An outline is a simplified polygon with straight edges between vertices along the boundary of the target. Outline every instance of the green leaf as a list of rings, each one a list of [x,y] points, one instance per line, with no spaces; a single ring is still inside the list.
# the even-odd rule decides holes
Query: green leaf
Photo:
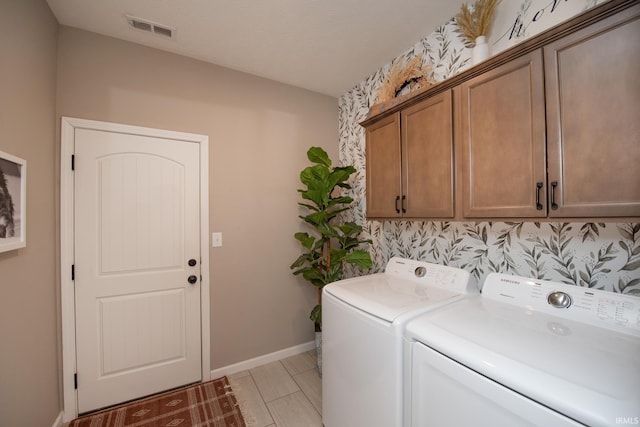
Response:
[[[369,240],[360,240],[353,238],[348,238],[344,239],[340,239],[339,242],[342,249],[349,250],[354,248],[364,243],[370,243],[373,241]]]
[[[309,258],[308,254],[302,254],[290,265],[290,269],[298,268],[299,267],[309,260]],[[294,274],[298,274],[300,273],[294,272]]]
[[[304,270],[303,269],[302,274],[303,278],[308,281],[313,285],[317,287],[322,287],[328,283],[326,278],[321,272],[314,268],[308,268]]]
[[[321,323],[322,313],[321,306],[322,305],[318,304],[312,309],[310,316],[309,316],[311,320],[315,323],[319,324]]]
[[[343,204],[350,204],[353,200],[351,197],[347,196],[342,196],[344,197],[335,198],[331,198],[327,204],[327,208],[330,208],[336,205]]]
[[[314,163],[321,164],[327,167],[331,167],[332,163],[327,154],[325,150],[320,147],[310,147],[307,152],[307,156],[310,161]]]
[[[300,181],[304,184],[308,186],[315,187],[325,182],[329,175],[330,171],[326,166],[320,165],[316,165],[314,166],[309,166],[303,169],[300,174]]]
[[[350,210],[349,209],[348,207],[344,207],[344,208],[329,210],[331,211],[326,211],[327,213],[327,220],[329,221],[340,213],[344,211]]]
[[[348,180],[351,174],[355,173],[355,168],[351,166],[345,167],[337,167],[333,169],[328,178],[328,183],[332,190],[336,186],[343,183]]]
[[[359,234],[362,230],[361,226],[353,222],[347,222],[343,224],[338,226],[338,228],[342,231],[343,235],[347,236],[351,236]]]
[[[370,255],[367,251],[361,250],[355,250],[344,257],[344,261],[357,266],[363,269],[369,269],[372,265],[372,261]]]
[[[342,263],[344,258],[347,254],[348,253],[345,249],[339,248],[332,248],[330,251],[331,266],[337,266],[341,263]]]
[[[313,213],[306,216],[302,217],[306,222],[316,226],[320,224],[326,223],[326,212],[322,211],[318,211],[318,212]]]
[[[330,223],[326,222],[321,222],[317,224],[316,225],[318,230],[323,236],[334,237],[338,237],[339,235],[336,230]]]
[[[332,265],[331,269],[327,272],[326,280],[326,284],[334,282],[339,280],[342,279],[343,274],[343,270],[344,269],[340,268],[340,264],[334,264],[336,265]]]
[[[314,190],[309,190],[301,192],[301,194],[303,199],[309,200],[313,202],[317,205],[318,209],[315,210],[322,210],[327,203],[328,199],[325,192]]]
[[[315,241],[315,237],[314,236],[310,236],[308,233],[304,232],[299,232],[294,235],[297,240],[301,243],[304,248],[310,249]]]
[[[298,205],[306,208],[313,211],[317,211],[319,210],[317,206],[312,205],[299,202]],[[302,193],[304,191],[300,190],[298,190]]]

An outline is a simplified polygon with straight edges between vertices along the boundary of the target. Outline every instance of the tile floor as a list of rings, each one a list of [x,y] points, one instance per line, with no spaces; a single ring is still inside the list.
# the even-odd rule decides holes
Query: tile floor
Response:
[[[321,378],[317,372],[315,350],[294,356],[228,376],[238,400],[242,402],[248,424],[252,427],[322,427],[321,414]]]

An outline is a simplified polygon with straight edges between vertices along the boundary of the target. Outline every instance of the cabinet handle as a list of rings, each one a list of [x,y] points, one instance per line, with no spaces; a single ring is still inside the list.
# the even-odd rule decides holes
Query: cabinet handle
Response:
[[[537,210],[541,210],[543,209],[543,205],[540,202],[540,192],[543,186],[543,184],[542,182],[538,182],[537,184],[536,182],[536,208]]]
[[[397,196],[395,200],[395,207],[396,213],[400,213],[400,210],[398,206],[398,202],[400,201],[400,196]]]
[[[402,198],[402,205],[401,203],[402,209],[402,213],[406,213],[405,203],[406,199],[406,195],[403,195]]]
[[[556,181],[552,181],[551,184],[552,189],[551,192],[551,206],[553,210],[557,210],[558,209],[558,205],[555,200],[555,190],[558,185],[558,182]]]

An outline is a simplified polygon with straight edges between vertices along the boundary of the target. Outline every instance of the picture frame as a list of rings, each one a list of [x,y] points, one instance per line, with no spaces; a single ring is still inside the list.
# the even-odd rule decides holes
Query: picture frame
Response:
[[[27,165],[25,160],[4,152],[0,151],[0,252],[4,252],[21,248],[26,247],[26,197]]]

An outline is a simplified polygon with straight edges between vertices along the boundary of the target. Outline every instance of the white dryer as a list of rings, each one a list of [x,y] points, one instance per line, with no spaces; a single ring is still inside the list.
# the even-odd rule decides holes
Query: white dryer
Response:
[[[478,292],[477,288],[465,270],[395,257],[389,261],[384,272],[376,274],[338,281],[325,286],[323,291],[322,342],[323,373],[322,378],[322,417],[324,427],[401,427],[403,415],[402,393],[403,330],[408,320],[435,307],[439,307]]]
[[[570,285],[493,273],[487,277],[480,296],[464,300],[423,315],[408,323],[406,330],[406,407],[405,426],[415,427],[460,425],[489,426],[606,426],[640,424],[640,298]]]

